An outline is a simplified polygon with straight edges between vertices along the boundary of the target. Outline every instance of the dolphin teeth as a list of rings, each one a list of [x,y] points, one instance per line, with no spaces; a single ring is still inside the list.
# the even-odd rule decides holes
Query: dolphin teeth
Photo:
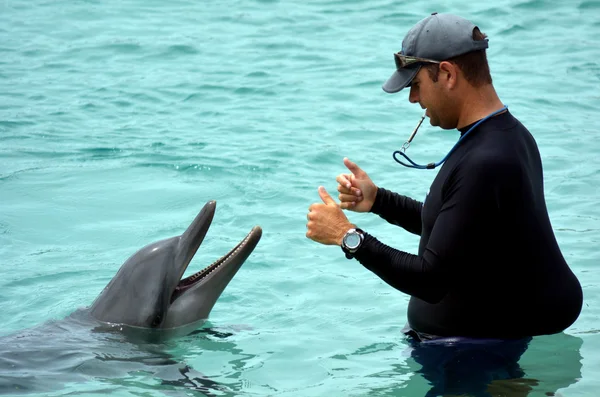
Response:
[[[243,248],[247,242],[251,234],[248,234],[234,249],[224,256],[214,262],[210,265],[198,272],[184,279],[180,280],[179,284],[177,285],[176,289],[180,291],[189,287],[200,279],[205,278],[218,268],[230,258]]]

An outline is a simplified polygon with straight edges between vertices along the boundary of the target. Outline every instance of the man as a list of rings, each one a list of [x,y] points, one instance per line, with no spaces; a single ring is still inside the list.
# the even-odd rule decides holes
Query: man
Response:
[[[306,237],[323,244],[340,245],[348,258],[354,258],[394,288],[410,295],[406,332],[419,342],[445,337],[516,339],[561,332],[578,318],[582,305],[582,292],[580,284],[563,257],[552,230],[544,197],[542,163],[535,139],[500,101],[493,86],[486,57],[487,37],[471,22],[455,15],[434,13],[416,24],[403,39],[401,52],[395,54],[396,70],[383,86],[384,91],[394,93],[410,87],[409,101],[424,108],[432,126],[460,130],[461,139],[451,151],[437,174],[423,203],[377,186],[359,166],[345,158],[344,163],[351,173],[337,176],[340,206],[320,186],[319,193],[324,203],[310,205]],[[342,209],[358,212],[370,212],[421,237],[417,256],[385,245],[371,234],[350,223]]]

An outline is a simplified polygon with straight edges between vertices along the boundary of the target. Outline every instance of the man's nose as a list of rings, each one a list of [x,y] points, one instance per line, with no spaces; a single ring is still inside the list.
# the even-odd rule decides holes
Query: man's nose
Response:
[[[419,98],[418,89],[412,88],[415,87],[411,85],[410,89],[409,98],[409,102],[411,103],[415,103],[419,102]]]

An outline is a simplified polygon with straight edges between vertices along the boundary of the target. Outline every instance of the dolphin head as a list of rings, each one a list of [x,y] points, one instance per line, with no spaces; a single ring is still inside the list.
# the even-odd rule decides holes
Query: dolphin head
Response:
[[[245,238],[228,253],[204,269],[182,280],[183,275],[205,236],[212,221],[216,207],[216,201],[211,201],[206,204],[187,229],[182,235],[151,243],[136,252],[126,261],[90,307],[90,314],[101,322],[124,325],[140,328],[169,329],[189,326],[207,318],[219,296],[254,249],[261,237],[262,229],[256,225]]]

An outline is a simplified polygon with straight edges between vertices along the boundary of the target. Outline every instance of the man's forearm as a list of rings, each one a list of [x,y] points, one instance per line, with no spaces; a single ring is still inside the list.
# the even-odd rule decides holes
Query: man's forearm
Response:
[[[421,235],[422,226],[421,217],[422,203],[409,197],[379,187],[377,191],[377,195],[371,211],[390,223],[402,227],[409,232],[417,235]]]

